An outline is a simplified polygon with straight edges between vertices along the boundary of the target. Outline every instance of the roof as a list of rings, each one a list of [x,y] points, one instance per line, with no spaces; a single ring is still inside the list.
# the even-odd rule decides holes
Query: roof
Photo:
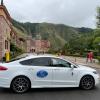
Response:
[[[10,15],[7,9],[4,5],[0,5],[0,9],[4,9],[2,10],[4,11],[6,15],[10,22],[12,20]]]

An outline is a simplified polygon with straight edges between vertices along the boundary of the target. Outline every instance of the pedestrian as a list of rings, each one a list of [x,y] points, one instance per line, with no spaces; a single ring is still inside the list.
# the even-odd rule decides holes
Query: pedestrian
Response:
[[[88,51],[86,63],[89,62],[91,62],[92,64],[93,60],[93,52],[91,50],[89,53]]]
[[[93,52],[90,52],[89,56],[91,64],[93,61]]]

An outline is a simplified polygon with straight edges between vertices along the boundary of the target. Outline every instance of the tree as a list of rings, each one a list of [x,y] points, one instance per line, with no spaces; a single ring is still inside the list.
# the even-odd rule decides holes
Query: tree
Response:
[[[94,41],[93,40],[93,45],[95,49],[97,49],[100,53],[100,37],[96,37]]]
[[[69,43],[66,43],[62,49],[62,54],[67,55],[69,54],[70,48]]]

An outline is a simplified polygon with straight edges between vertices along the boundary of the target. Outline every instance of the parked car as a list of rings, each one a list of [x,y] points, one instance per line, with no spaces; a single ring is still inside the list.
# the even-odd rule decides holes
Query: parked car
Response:
[[[51,55],[28,55],[30,56],[21,57],[23,58],[18,58],[8,63],[0,63],[0,87],[9,88],[11,88],[14,92],[18,93],[22,93],[26,92],[31,88],[42,88],[49,87],[47,88],[58,87],[79,87],[86,90],[93,89],[98,83],[99,85],[99,75],[95,69],[90,68],[86,66],[80,65],[75,64],[63,58]]]

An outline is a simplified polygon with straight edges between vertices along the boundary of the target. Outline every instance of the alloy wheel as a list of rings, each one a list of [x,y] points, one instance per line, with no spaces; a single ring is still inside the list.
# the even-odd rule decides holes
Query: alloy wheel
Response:
[[[88,90],[92,89],[94,86],[94,80],[92,76],[86,76],[82,78],[81,83],[82,84],[80,84],[83,89]]]
[[[17,93],[23,93],[29,90],[30,86],[30,81],[25,77],[21,77],[23,76],[19,77],[18,77],[13,80],[11,86],[12,90]]]

